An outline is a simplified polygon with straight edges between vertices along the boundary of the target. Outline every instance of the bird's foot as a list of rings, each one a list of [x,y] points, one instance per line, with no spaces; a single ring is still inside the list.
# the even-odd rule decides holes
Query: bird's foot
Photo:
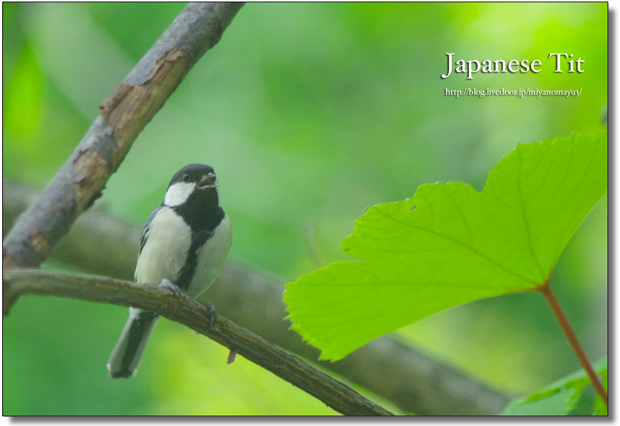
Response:
[[[159,286],[160,288],[164,288],[167,289],[173,293],[176,298],[179,298],[181,294],[181,291],[179,287],[171,282],[171,281],[167,279],[163,279]]]
[[[215,306],[209,302],[203,300],[202,305],[209,310],[209,329],[212,329],[216,321],[217,317],[217,312]]]

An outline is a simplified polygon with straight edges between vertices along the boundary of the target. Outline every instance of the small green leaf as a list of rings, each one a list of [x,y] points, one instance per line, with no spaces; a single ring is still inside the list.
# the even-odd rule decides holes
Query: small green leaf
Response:
[[[573,411],[576,407],[587,385],[591,383],[590,379],[584,369],[581,369],[554,382],[541,391],[535,392],[526,397],[520,397],[511,401],[501,414],[504,415],[566,415]],[[593,367],[599,376],[603,376],[605,390],[607,381],[607,360],[604,358],[596,362]],[[599,415],[606,415],[607,411],[607,407],[603,402],[599,395],[594,402],[593,413]]]
[[[499,162],[489,174],[486,186],[481,193],[462,182],[427,184],[419,187],[412,199],[373,206],[356,221],[352,235],[342,241],[341,247],[346,253],[366,260],[339,262],[317,270],[287,284],[285,299],[293,326],[308,342],[322,350],[321,359],[339,359],[375,338],[449,307],[487,297],[515,292],[536,290],[548,282],[552,269],[566,244],[593,206],[606,191],[606,133],[593,136],[572,136],[519,146]]]
[[[593,409],[595,415],[607,416],[608,414],[607,406],[600,395],[598,395],[595,397]],[[597,374],[603,377],[601,381],[606,392],[608,388],[607,385],[608,372],[606,366],[603,372],[597,370]]]
[[[508,416],[523,416],[530,415],[534,416],[545,415],[566,415],[568,411],[566,409],[566,400],[573,396],[575,390],[569,389],[558,390],[544,398],[533,401],[528,403],[522,399],[516,399],[510,402],[501,414]]]

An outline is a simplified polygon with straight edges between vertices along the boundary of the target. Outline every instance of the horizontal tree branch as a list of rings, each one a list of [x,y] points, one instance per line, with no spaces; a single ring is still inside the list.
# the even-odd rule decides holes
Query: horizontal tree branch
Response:
[[[177,297],[168,290],[149,285],[145,285],[104,277],[65,273],[32,269],[11,269],[3,272],[3,315],[8,315],[10,308],[19,296],[28,294],[49,295],[134,307],[156,312],[169,319],[180,323],[210,338],[312,395],[342,414],[362,416],[381,415],[392,415],[388,411],[362,396],[350,388],[295,357],[250,331],[219,315],[213,327],[209,328],[209,310],[199,303],[183,294]]]
[[[35,204],[19,219],[3,243],[3,268],[28,267],[38,267],[47,257],[54,246],[68,231],[78,216],[90,207],[101,194],[109,177],[117,170],[138,135],[159,110],[200,57],[220,40],[224,30],[244,3],[194,3],[187,6],[119,86],[115,88],[110,97],[101,105],[99,114],[73,153],[51,181]]]
[[[424,415],[474,415],[497,414],[507,405],[509,397],[467,376],[454,367],[431,358],[388,336],[384,336],[373,341],[337,362],[318,361],[319,365],[391,401],[404,411]],[[219,277],[207,294],[209,301],[215,305],[220,313],[279,346],[314,362],[320,353],[317,349],[304,343],[298,334],[288,329],[290,324],[282,319],[286,316],[282,295],[284,282],[255,268],[245,266],[233,261],[227,261]],[[51,257],[93,273],[125,279],[132,279],[137,257],[141,226],[124,221],[107,213],[100,207],[95,207],[79,218],[72,229],[51,252]],[[7,232],[15,219],[37,196],[37,191],[27,186],[3,180],[3,235]]]
[[[130,279],[133,275],[141,227],[118,220],[97,209],[80,218],[71,233],[63,238],[81,212],[86,211],[100,195],[109,177],[119,166],[140,131],[152,118],[200,56],[217,42],[241,6],[241,3],[189,4],[166,32],[100,108],[100,114],[86,134],[75,151],[37,201],[12,229],[3,244],[3,269],[39,265],[50,255],[74,265],[98,273]],[[499,412],[507,401],[507,397],[467,377],[453,368],[437,362],[388,337],[383,337],[374,341],[340,361],[334,363],[320,362],[323,366],[393,401],[405,411],[421,414],[491,414]],[[271,340],[309,359],[318,359],[318,350],[303,343],[299,335],[289,330],[282,301],[282,281],[250,268],[229,261],[208,296],[220,311]],[[3,217],[9,204],[4,198]],[[4,225],[14,221],[5,216]]]

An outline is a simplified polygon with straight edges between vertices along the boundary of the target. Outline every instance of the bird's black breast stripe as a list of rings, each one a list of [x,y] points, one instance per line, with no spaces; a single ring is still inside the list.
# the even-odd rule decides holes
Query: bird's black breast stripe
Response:
[[[219,203],[216,191],[210,191],[205,194],[193,193],[184,204],[173,208],[184,220],[191,227],[192,233],[192,241],[187,254],[187,258],[184,266],[180,273],[179,278],[175,284],[182,290],[187,290],[193,278],[197,264],[197,257],[198,251],[214,233],[216,228],[221,222],[225,214]]]
[[[203,246],[208,239],[214,234],[214,231],[210,231],[205,229],[196,234],[193,239],[189,250],[188,250],[186,262],[180,274],[176,284],[181,290],[186,291],[189,287],[194,275],[197,264],[197,254],[199,248]]]
[[[177,214],[181,216],[184,220],[192,229],[192,233],[195,235],[204,230],[213,232],[220,223],[225,214],[218,201],[217,191],[213,190],[203,194],[195,192],[191,194],[186,202],[173,208]]]

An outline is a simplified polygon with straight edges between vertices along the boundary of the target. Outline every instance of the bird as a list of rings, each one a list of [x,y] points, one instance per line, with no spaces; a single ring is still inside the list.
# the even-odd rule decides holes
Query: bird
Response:
[[[219,203],[217,178],[213,168],[204,164],[190,164],[180,169],[172,178],[165,193],[163,202],[151,212],[143,229],[134,277],[137,283],[157,285],[170,289],[178,296],[181,292],[193,298],[199,298],[213,283],[219,274],[232,244],[232,224]],[[127,378],[135,376],[150,335],[157,322],[159,314],[132,307],[129,310],[129,317],[107,363],[107,368],[112,378]],[[210,304],[211,324],[215,321],[216,310]]]

